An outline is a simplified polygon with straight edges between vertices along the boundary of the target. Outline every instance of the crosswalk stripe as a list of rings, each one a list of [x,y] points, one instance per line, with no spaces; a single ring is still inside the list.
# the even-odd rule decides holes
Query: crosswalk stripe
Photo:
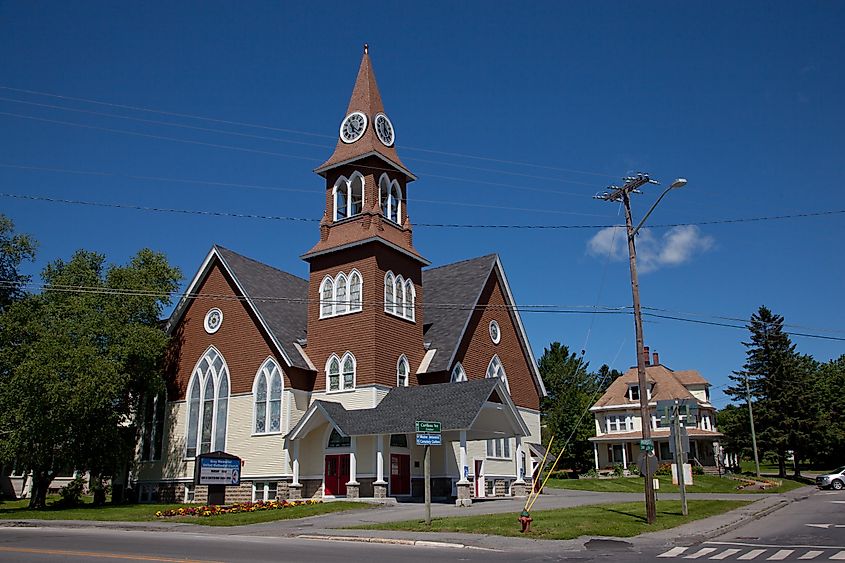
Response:
[[[696,559],[714,552],[717,551],[717,548],[702,548],[695,552],[686,556],[683,558],[690,559]]]
[[[659,555],[656,557],[667,558],[676,557],[686,551],[687,547],[675,547]]]
[[[831,560],[845,560],[845,550],[842,550],[835,554],[830,557]]]
[[[781,549],[774,554],[767,558],[767,560],[782,560],[784,559],[794,552],[794,549]]]
[[[813,559],[817,557],[823,553],[823,551],[819,550],[809,550],[798,558],[800,560],[808,560]]]
[[[739,557],[738,556],[738,560],[750,560],[754,559],[767,551],[764,549],[754,549],[743,555]]]
[[[731,556],[741,551],[740,549],[731,548],[709,558],[712,560],[721,560]]]

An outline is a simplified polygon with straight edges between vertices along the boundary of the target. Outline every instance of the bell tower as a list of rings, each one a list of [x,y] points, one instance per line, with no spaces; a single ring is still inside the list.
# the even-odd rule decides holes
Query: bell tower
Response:
[[[417,179],[402,162],[396,150],[396,131],[384,108],[366,44],[345,117],[341,122],[335,149],[327,161],[314,170],[325,179],[325,208],[320,224],[319,240],[302,258],[310,264],[307,352],[318,371],[314,391],[343,392],[348,382],[354,389],[369,386],[393,387],[404,380],[396,374],[405,369],[408,384],[417,384],[415,373],[423,357],[421,268],[429,264],[414,247],[408,208],[408,185]],[[330,375],[332,358],[345,358],[348,352],[355,358],[355,381],[341,379],[337,389]]]

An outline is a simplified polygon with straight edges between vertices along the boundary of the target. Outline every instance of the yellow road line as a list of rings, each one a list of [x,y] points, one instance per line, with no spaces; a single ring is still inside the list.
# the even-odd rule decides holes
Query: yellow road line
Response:
[[[102,558],[142,561],[150,561],[168,563],[221,563],[210,561],[187,559],[182,558],[178,559],[140,555],[97,552],[74,551],[50,549],[0,547],[0,552],[42,554]]]

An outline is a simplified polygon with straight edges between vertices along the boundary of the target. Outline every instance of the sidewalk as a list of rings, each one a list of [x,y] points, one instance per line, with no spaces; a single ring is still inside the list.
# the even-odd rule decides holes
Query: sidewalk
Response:
[[[546,551],[551,548],[560,551],[581,551],[589,548],[588,543],[599,544],[605,548],[616,544],[621,548],[647,544],[665,546],[688,545],[719,535],[785,506],[812,493],[815,487],[802,487],[786,493],[765,495],[735,494],[687,494],[688,499],[757,500],[749,505],[727,513],[700,520],[667,530],[644,534],[632,538],[584,537],[572,540],[537,540],[529,538],[457,533],[437,533],[343,529],[352,526],[407,520],[423,520],[425,507],[417,503],[405,503],[311,517],[234,527],[214,527],[168,521],[144,522],[139,523],[47,520],[0,521],[0,526],[18,526],[90,528],[143,531],[165,531],[180,533],[275,537],[301,537],[311,539],[361,541],[406,544],[418,542],[423,545],[433,542],[461,547],[507,551]],[[644,497],[637,493],[604,493],[550,489],[538,499],[534,511],[597,504],[638,501]],[[432,504],[432,517],[513,513],[516,528],[516,516],[522,509],[525,499],[501,499],[476,502],[470,507],[458,508],[451,504]],[[678,500],[679,494],[660,494],[660,500]]]

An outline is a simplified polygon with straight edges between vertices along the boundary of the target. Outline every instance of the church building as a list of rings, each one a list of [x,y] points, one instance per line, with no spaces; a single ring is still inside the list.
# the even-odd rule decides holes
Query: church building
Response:
[[[546,393],[500,259],[491,254],[433,268],[414,246],[412,221],[414,174],[402,163],[395,145],[395,130],[383,106],[366,46],[334,153],[314,171],[325,180],[325,206],[316,243],[301,256],[311,270],[306,280],[217,245],[211,248],[165,327],[172,339],[166,372],[167,394],[148,409],[131,479],[142,501],[206,502],[208,488],[194,483],[195,461],[200,454],[220,451],[242,458],[240,485],[226,490],[226,502],[283,498],[374,498],[423,496],[423,447],[415,444],[416,421],[440,422],[442,446],[431,446],[432,496],[455,498],[460,505],[479,497],[525,495],[540,459],[540,402]]]

